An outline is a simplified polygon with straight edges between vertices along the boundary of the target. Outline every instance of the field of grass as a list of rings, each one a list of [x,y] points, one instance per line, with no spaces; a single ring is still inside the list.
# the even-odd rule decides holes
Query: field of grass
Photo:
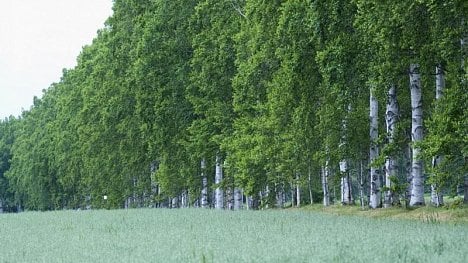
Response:
[[[465,262],[468,257],[468,225],[415,220],[374,218],[348,215],[333,215],[328,213],[300,210],[234,211],[220,211],[196,209],[133,209],[131,210],[112,210],[33,212],[0,215],[0,262]]]

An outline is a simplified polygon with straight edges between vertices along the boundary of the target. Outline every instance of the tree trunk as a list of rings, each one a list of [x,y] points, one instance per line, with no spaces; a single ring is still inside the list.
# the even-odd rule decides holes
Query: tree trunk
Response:
[[[379,168],[372,164],[376,158],[377,159],[379,154],[378,151],[379,151],[377,143],[378,137],[378,103],[377,99],[374,95],[375,90],[371,89],[370,96],[370,152],[369,156],[371,165],[370,170],[371,185],[370,186],[370,198],[369,203],[370,207],[374,209],[380,207],[381,194],[380,193],[380,187]]]
[[[322,167],[322,180],[323,198],[323,205],[326,207],[330,205],[330,196],[328,183],[329,169],[328,165],[328,161],[327,159],[325,166],[326,167]]]
[[[440,100],[440,99],[443,95],[445,84],[444,72],[442,67],[440,63],[436,67],[436,101]],[[434,206],[438,207],[443,205],[443,198],[442,189],[440,189],[440,187],[433,183],[432,185],[431,183],[431,202]],[[432,162],[432,168],[434,169],[439,165],[442,158],[442,156],[434,156]]]
[[[464,204],[468,204],[468,175],[465,175],[464,178]]]
[[[201,208],[209,208],[208,197],[208,182],[206,174],[206,163],[204,159],[201,162],[201,173],[202,181],[201,200]]]
[[[312,184],[312,180],[311,176],[312,178],[311,169],[309,165],[308,170],[308,183],[309,193],[310,203],[312,206],[314,202],[313,199]]]
[[[177,197],[175,197],[171,199],[171,208],[176,208],[180,207],[178,205],[179,198]]]
[[[408,144],[406,148],[404,157],[405,165],[406,180],[407,186],[405,194],[405,207],[409,207],[409,202],[411,197],[412,187],[412,183],[411,185],[412,179],[412,150],[410,144]]]
[[[279,208],[283,208],[284,204],[283,193],[284,195],[284,188],[282,183],[276,185],[276,199],[277,207]]]
[[[290,185],[291,202],[291,207],[294,207],[296,203],[295,201],[296,197],[296,188],[294,182],[291,182]]]
[[[189,207],[188,206],[188,195],[186,190],[184,190],[181,195],[180,198],[180,207],[185,208]]]
[[[234,210],[240,210],[242,209],[243,201],[243,195],[241,189],[240,189],[236,187],[234,189]]]
[[[340,171],[342,176],[341,181],[341,204],[344,205],[350,205],[354,204],[354,200],[352,196],[352,187],[350,175],[349,176],[348,164],[346,160],[340,162]]]
[[[223,177],[223,172],[222,167],[221,160],[219,156],[217,156],[216,159],[215,178],[216,189],[215,192],[215,200],[216,198],[215,204],[215,208],[218,209],[223,209],[224,205],[224,194],[221,186],[220,185],[222,181]]]
[[[424,195],[423,163],[419,155],[420,149],[414,145],[423,140],[423,121],[422,96],[422,92],[421,81],[418,64],[411,64],[410,69],[411,106],[412,108],[412,140],[413,144],[412,149],[413,149],[412,156],[412,186],[410,202],[410,206],[421,206],[425,204]]]
[[[233,194],[233,190],[232,187],[228,187],[226,190],[226,209],[229,210],[233,210],[234,198]]]
[[[361,159],[360,166],[360,204],[362,209],[364,209],[365,205],[364,194],[364,167],[363,162]]]
[[[441,191],[440,187],[433,183],[432,185],[431,183],[431,204],[437,207],[438,207],[442,206],[444,202],[443,199],[443,195]],[[433,169],[437,167],[440,163],[442,158],[442,156],[434,156],[432,159],[432,167]]]
[[[300,178],[298,173],[296,173],[296,206],[299,207],[301,206],[301,195],[299,181]]]
[[[396,123],[397,123],[399,116],[399,111],[397,101],[396,89],[395,85],[392,85],[389,90],[388,93],[386,109],[386,130],[388,138],[388,144],[393,144],[394,143]],[[399,203],[399,199],[397,195],[391,190],[392,185],[391,178],[396,176],[397,167],[397,163],[393,154],[395,153],[391,153],[386,159],[385,166],[385,185],[387,189],[385,193],[384,204],[385,209],[395,204]]]

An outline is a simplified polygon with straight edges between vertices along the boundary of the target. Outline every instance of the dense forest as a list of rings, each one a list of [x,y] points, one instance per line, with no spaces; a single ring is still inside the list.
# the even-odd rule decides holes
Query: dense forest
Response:
[[[371,0],[282,0],[171,0],[115,0],[112,14],[91,44],[83,48],[75,68],[64,70],[61,79],[44,90],[41,98],[35,98],[32,107],[18,116],[0,121],[0,211],[141,207],[210,207],[229,209],[298,206],[308,203],[341,204],[359,204],[373,208],[401,205],[414,206],[427,205],[423,195],[430,195],[430,203],[438,207],[444,204],[443,196],[468,195],[468,61],[468,2],[464,0],[375,1]]]

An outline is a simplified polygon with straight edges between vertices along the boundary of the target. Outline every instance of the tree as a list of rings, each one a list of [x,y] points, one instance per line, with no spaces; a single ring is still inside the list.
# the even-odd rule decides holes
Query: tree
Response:
[[[246,195],[253,196],[253,208],[257,208],[259,204],[259,192],[265,190],[267,183],[266,164],[270,162],[265,154],[269,149],[268,136],[265,132],[267,91],[268,86],[278,66],[278,62],[275,53],[275,45],[273,41],[277,23],[279,9],[281,1],[270,1],[246,0],[243,13],[246,18],[242,19],[240,30],[236,37],[236,44],[237,56],[236,61],[237,73],[233,80],[233,106],[234,114],[232,135],[225,141],[228,154],[227,161],[230,173],[235,173],[237,184],[242,186]]]
[[[217,208],[223,208],[224,198],[223,188],[228,186],[232,187],[234,182],[232,176],[223,180],[223,173],[224,157],[226,153],[222,147],[222,143],[232,132],[232,120],[233,116],[232,103],[232,79],[236,73],[234,37],[238,31],[241,17],[233,8],[231,3],[227,1],[217,1],[208,0],[199,2],[191,19],[190,28],[192,39],[193,55],[191,62],[190,82],[186,95],[194,110],[194,118],[189,128],[189,135],[188,150],[195,160],[209,160],[209,164],[215,163],[216,168],[215,177],[216,194],[215,203]],[[205,171],[211,176],[210,168]]]

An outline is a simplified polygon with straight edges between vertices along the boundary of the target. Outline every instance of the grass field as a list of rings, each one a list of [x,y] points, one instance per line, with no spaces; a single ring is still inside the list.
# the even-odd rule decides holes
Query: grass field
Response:
[[[314,211],[295,210],[241,211],[240,212],[191,209],[168,210],[164,209],[134,209],[130,210],[113,210],[34,212],[0,215],[0,262],[468,262],[468,224],[460,223],[441,223],[437,220],[428,220],[424,222],[417,220],[372,218],[349,215],[339,215]]]

